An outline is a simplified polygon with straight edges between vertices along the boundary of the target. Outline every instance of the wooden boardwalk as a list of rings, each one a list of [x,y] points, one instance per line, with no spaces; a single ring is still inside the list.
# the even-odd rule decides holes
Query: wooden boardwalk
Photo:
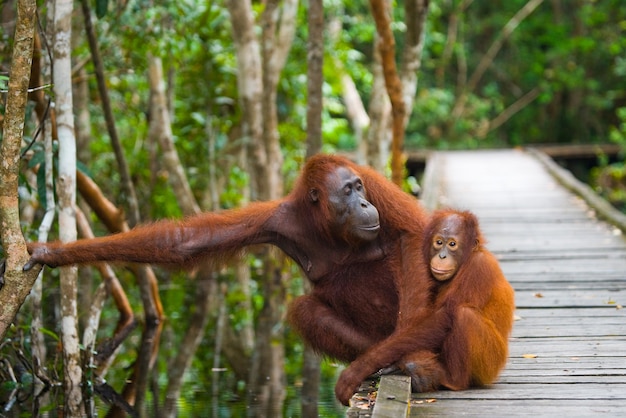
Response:
[[[510,356],[507,366],[496,383],[490,387],[459,392],[445,391],[412,395],[409,417],[453,416],[505,416],[566,417],[626,416],[626,310],[621,308],[626,302],[626,242],[620,230],[597,219],[595,212],[581,199],[557,182],[540,161],[523,150],[503,151],[451,152],[433,154],[427,166],[424,201],[427,206],[450,206],[473,211],[479,217],[488,248],[498,256],[505,274],[516,291],[516,320],[510,344]],[[382,408],[379,416],[403,416],[382,413]]]

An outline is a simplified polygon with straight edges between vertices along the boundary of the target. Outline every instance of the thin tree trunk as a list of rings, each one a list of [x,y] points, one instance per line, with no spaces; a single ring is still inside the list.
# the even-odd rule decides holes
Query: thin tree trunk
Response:
[[[55,217],[56,208],[53,177],[53,154],[52,133],[46,128],[44,131],[44,153],[45,163],[44,168],[46,197],[44,217],[38,231],[38,242],[46,242]],[[40,330],[44,328],[41,302],[43,294],[43,269],[39,274],[31,293],[31,298],[33,309],[33,314],[31,334],[33,347],[33,357],[36,358],[35,363],[35,368],[36,372],[45,365],[47,354],[43,335]],[[50,127],[51,124],[46,121],[46,127]]]
[[[6,262],[0,262],[0,276],[4,275],[4,285],[0,281],[0,340],[4,338],[7,330],[32,287],[40,270],[36,268],[24,274],[22,267],[29,258],[20,226],[19,216],[18,185],[20,151],[25,120],[25,113],[33,51],[33,47],[36,18],[36,2],[32,0],[19,0],[17,6],[17,15],[10,73],[3,126],[3,139],[0,145],[0,156],[2,160],[0,167],[0,236],[5,253],[7,257]]]
[[[271,200],[280,198],[283,194],[282,167],[283,159],[281,151],[278,132],[277,96],[277,85],[295,34],[296,14],[299,0],[269,0],[266,4],[261,20],[262,29],[262,41],[261,45],[262,57],[262,85],[263,93],[262,97],[263,121],[263,139],[268,161],[268,165],[261,171],[256,171],[256,175],[266,175],[266,194],[258,197],[263,200]],[[282,2],[282,8],[278,7]]]
[[[346,108],[346,115],[352,126],[357,147],[357,155],[356,159],[359,164],[367,164],[368,148],[368,142],[365,137],[370,124],[370,119],[368,115],[363,102],[352,78],[345,68],[342,62],[334,55],[333,64],[334,68],[339,74],[341,81],[343,102]],[[340,37],[342,29],[342,22],[340,18],[343,14],[343,9],[341,5],[337,5],[337,10],[334,12],[326,30],[330,43],[330,49],[334,48]],[[309,108],[312,106],[310,97],[308,103]],[[312,29],[308,29],[310,34]],[[309,58],[312,52],[309,52]],[[309,64],[309,69],[311,68],[311,64]],[[321,110],[319,118],[321,119]],[[321,129],[321,120],[320,122],[320,131]]]
[[[120,172],[121,182],[128,208],[128,218],[131,228],[140,222],[140,217],[139,206],[134,187],[130,176],[130,172],[116,128],[105,78],[104,77],[104,70],[94,28],[91,19],[91,12],[87,0],[81,0],[82,9],[87,37],[95,70],[98,87],[107,128],[109,134]]]
[[[89,90],[87,73],[84,67],[80,67],[76,73],[73,89],[73,98],[75,117],[75,131],[77,147],[77,161],[87,164],[91,163],[90,140],[90,133],[91,129],[89,105]],[[94,289],[94,278],[93,269],[88,267],[84,268],[79,268],[78,276],[79,296],[79,306],[92,306],[92,300]],[[85,214],[89,214],[89,207],[83,200],[79,199],[78,206]],[[88,316],[80,316],[80,327],[84,329],[87,325]],[[79,34],[76,30],[73,31],[75,40]],[[81,231],[79,226],[79,236]]]
[[[541,87],[535,87],[525,94],[520,98],[510,105],[492,120],[490,121],[486,132],[480,132],[476,135],[479,137],[485,137],[487,133],[496,129],[502,125],[518,112],[531,103],[538,97],[541,92]]]
[[[310,0],[308,14],[308,30],[309,36],[307,50],[307,90],[308,94],[307,107],[307,131],[306,154],[307,159],[321,151],[322,143],[322,119],[323,99],[322,90],[324,78],[323,73],[323,67],[324,13],[322,0]],[[320,379],[320,358],[311,348],[305,347],[303,358],[301,403],[302,418],[314,418],[318,416],[319,385]],[[305,282],[304,288],[311,289],[307,287]]]
[[[380,36],[376,35],[374,40],[373,53],[372,73],[373,77],[372,92],[370,99],[369,108],[370,126],[367,136],[366,159],[366,163],[381,173],[385,172],[386,166],[388,161],[391,138],[390,122],[391,108],[390,100],[386,90],[381,55],[379,45],[381,41]]]
[[[168,178],[183,214],[188,215],[200,213],[200,208],[194,197],[174,144],[169,112],[164,84],[162,62],[159,57],[149,55],[150,112],[150,118],[149,135],[159,143],[162,152],[163,162],[169,174]]]
[[[43,220],[38,230],[38,242],[46,242],[55,217],[56,211],[53,183],[53,148],[52,144],[53,138],[56,134],[52,129],[53,109],[50,109],[50,101],[46,99],[45,92],[39,87],[44,86],[43,75],[46,71],[49,76],[50,63],[48,59],[49,54],[43,54],[41,39],[37,31],[35,33],[33,58],[31,71],[30,88],[35,90],[28,95],[35,103],[35,108],[39,131],[44,148],[44,163],[40,169],[44,173],[45,191],[45,199],[44,206],[45,212]],[[32,307],[31,333],[33,366],[36,375],[43,377],[47,354],[43,333],[40,331],[44,328],[42,310],[42,304],[43,287],[42,280],[43,274],[40,272],[28,299]]]
[[[389,27],[389,11],[390,5],[388,0],[376,1],[372,8],[377,25],[377,35],[374,42],[373,83],[369,114],[371,123],[367,138],[359,152],[366,155],[365,160],[380,172],[384,172],[388,161],[389,146],[391,142],[392,178],[399,185],[404,177],[404,133],[411,114],[415,97],[424,42],[424,29],[430,0],[410,0],[405,2],[405,14],[406,32],[400,74],[395,73],[394,46],[388,42],[396,43]],[[400,89],[401,95],[397,97]]]
[[[418,74],[421,67],[421,60],[424,43],[424,33],[429,4],[429,0],[409,0],[405,2],[405,21],[407,29],[405,39],[405,43],[402,56],[402,63],[400,73],[405,111],[402,130],[405,130],[412,112],[418,81]]]
[[[237,65],[239,74],[238,81],[238,90],[244,121],[243,136],[247,137],[248,159],[249,164],[253,169],[251,187],[251,200],[258,200],[270,195],[267,189],[267,175],[256,175],[256,173],[265,173],[265,169],[268,165],[268,158],[263,138],[263,120],[262,99],[263,91],[262,68],[260,46],[255,34],[254,19],[250,0],[228,0],[227,5],[231,19],[233,38],[236,47]]]
[[[370,125],[370,118],[365,108],[357,88],[351,76],[344,71],[341,74],[342,97],[346,108],[346,114],[351,123],[352,127],[354,131],[355,141],[357,145],[357,162],[360,164],[367,164],[368,145],[365,136]]]
[[[74,134],[74,125],[71,74],[71,21],[73,5],[71,0],[57,0],[54,13],[55,29],[53,76],[59,145],[59,171],[57,183],[57,193],[59,201],[59,237],[62,242],[76,241],[77,236],[74,208],[76,201],[76,144]],[[64,370],[65,412],[70,416],[76,416],[84,413],[81,388],[82,374],[78,333],[77,308],[77,266],[69,266],[60,268],[62,331]]]
[[[381,39],[379,45],[381,56],[386,88],[391,102],[392,115],[391,177],[393,182],[398,185],[402,184],[404,169],[404,158],[403,154],[404,140],[404,123],[406,110],[403,95],[402,83],[398,74],[395,61],[395,40],[391,28],[391,22],[385,0],[370,0],[370,4],[376,25],[377,31]]]
[[[322,119],[321,119],[323,104],[322,88],[323,84],[323,57],[324,53],[323,46],[324,17],[323,0],[309,0],[308,22],[307,69],[307,138],[306,159],[320,152],[322,145]]]

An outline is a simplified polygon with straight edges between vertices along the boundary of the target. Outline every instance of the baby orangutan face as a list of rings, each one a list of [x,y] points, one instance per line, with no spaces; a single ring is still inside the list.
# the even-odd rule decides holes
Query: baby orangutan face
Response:
[[[463,221],[461,217],[456,215],[445,217],[434,233],[431,244],[430,255],[430,270],[434,278],[440,281],[445,281],[451,279],[457,273],[465,249],[461,239],[463,232]]]

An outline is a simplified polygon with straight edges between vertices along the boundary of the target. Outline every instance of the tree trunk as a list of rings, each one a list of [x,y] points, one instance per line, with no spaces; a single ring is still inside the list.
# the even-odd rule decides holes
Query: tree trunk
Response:
[[[200,208],[192,192],[173,141],[173,136],[164,84],[162,62],[160,58],[152,55],[148,56],[149,66],[150,104],[150,118],[149,135],[157,140],[162,152],[163,162],[169,174],[168,178],[183,214],[190,215],[200,213]]]
[[[254,172],[251,178],[251,200],[258,200],[270,194],[267,190],[267,176],[254,174],[259,173],[265,174],[265,169],[268,165],[268,158],[264,144],[263,135],[263,114],[262,105],[263,85],[260,46],[255,34],[254,19],[250,0],[229,0],[227,4],[229,11],[237,57],[239,98],[244,120],[243,136],[248,149],[248,161]]]
[[[136,195],[134,186],[130,176],[130,172],[117,131],[110,102],[110,100],[104,76],[104,70],[94,28],[92,24],[90,8],[87,0],[81,0],[82,9],[87,37],[95,70],[98,87],[107,128],[118,166],[122,184],[128,209],[128,219],[131,227],[139,223],[140,219],[139,206]]]
[[[324,52],[323,47],[324,17],[322,0],[309,0],[308,23],[309,35],[307,51],[307,90],[308,94],[307,107],[307,130],[306,159],[322,151],[322,120],[323,98],[322,92],[323,82],[323,58]],[[301,407],[302,418],[316,418],[318,414],[320,371],[320,358],[309,347],[305,347],[303,357]]]
[[[55,106],[59,144],[59,172],[57,182],[57,193],[59,201],[59,237],[62,242],[75,241],[77,237],[74,207],[76,202],[76,148],[74,129],[71,72],[71,30],[72,0],[57,0],[54,12],[55,32],[53,71],[54,92],[56,100]],[[78,333],[77,308],[77,266],[69,266],[60,268],[62,331],[64,370],[65,413],[71,416],[76,416],[84,413],[81,388],[82,374]]]
[[[47,99],[44,91],[39,88],[44,85],[43,76],[47,75],[47,82],[50,83],[50,64],[47,54],[43,54],[40,36],[36,31],[33,56],[33,63],[31,71],[30,87],[38,90],[30,94],[30,98],[35,101],[35,108],[38,122],[40,126],[44,152],[44,165],[40,169],[44,170],[45,184],[45,212],[43,220],[38,230],[38,242],[46,242],[56,214],[56,205],[54,193],[53,146],[53,137],[56,138],[56,133],[53,129],[54,110],[50,108],[51,101]],[[33,366],[36,375],[42,377],[47,354],[43,333],[41,331],[44,327],[42,308],[43,284],[43,269],[39,274],[28,299],[32,306],[31,334]]]
[[[368,148],[368,142],[365,137],[370,124],[370,120],[358,90],[352,78],[338,58],[334,57],[333,64],[334,68],[340,76],[342,89],[342,97],[346,110],[346,114],[354,132],[355,142],[357,145],[357,155],[356,159],[359,164],[367,164]],[[337,9],[333,14],[334,16],[329,22],[327,31],[329,40],[330,48],[334,48],[340,37],[342,29],[342,23],[340,17],[343,16],[343,8],[338,4]],[[312,104],[309,96],[308,107],[311,108]],[[372,96],[377,95],[373,90]],[[308,29],[311,36],[312,29]],[[313,52],[309,52],[310,57]],[[311,64],[309,64],[309,69],[311,68]],[[321,118],[321,109],[320,111],[320,120]]]
[[[295,32],[296,16],[298,5],[298,0],[269,0],[266,4],[265,9],[261,18],[262,29],[262,79],[263,101],[262,105],[263,113],[263,134],[264,144],[268,161],[268,166],[264,167],[263,171],[256,171],[257,175],[265,174],[267,195],[258,196],[263,200],[273,200],[282,197],[283,193],[282,168],[283,159],[280,147],[276,102],[277,86],[291,46]],[[283,3],[282,9],[278,8],[280,3]]]
[[[0,144],[0,155],[2,163],[0,165],[0,236],[7,259],[5,264],[0,261],[0,272],[4,271],[4,287],[0,282],[0,341],[4,337],[17,312],[23,303],[39,273],[39,267],[25,273],[21,269],[29,258],[20,226],[18,194],[18,180],[20,152],[25,120],[25,113],[32,60],[36,15],[36,2],[32,0],[19,0],[17,7],[17,20],[16,24],[10,74],[3,126],[3,138]]]
[[[38,232],[38,242],[46,242],[55,217],[56,209],[53,175],[54,177],[53,162],[54,151],[53,149],[52,132],[48,129],[44,129],[44,155],[45,161],[43,169],[45,170],[45,188],[46,192],[45,213]],[[44,327],[42,310],[43,282],[43,270],[40,272],[31,292],[31,298],[33,313],[31,334],[33,349],[33,355],[36,373],[39,375],[40,369],[45,366],[47,354],[44,337],[41,331]],[[45,126],[49,129],[51,124],[45,121]]]
[[[410,0],[405,2],[405,21],[407,29],[405,39],[405,44],[403,49],[401,70],[400,75],[402,87],[404,105],[406,110],[403,125],[403,132],[406,127],[409,119],[411,115],[418,82],[418,75],[421,65],[421,60],[424,43],[424,33],[429,4],[429,0]]]
[[[322,122],[321,118],[323,105],[323,97],[322,93],[323,81],[323,57],[324,53],[323,46],[324,17],[322,0],[310,0],[308,14],[308,29],[309,35],[307,49],[307,91],[308,95],[307,100],[307,138],[306,159],[320,152],[322,147]]]
[[[370,0],[370,4],[376,25],[378,35],[381,37],[379,47],[382,59],[382,64],[386,88],[390,99],[392,111],[392,132],[391,163],[392,181],[398,185],[402,184],[404,169],[404,158],[403,154],[404,140],[404,123],[406,110],[403,95],[402,83],[399,77],[395,61],[395,40],[391,28],[391,22],[385,0]]]
[[[407,30],[403,49],[400,73],[397,73],[395,61],[395,41],[390,28],[389,9],[389,2],[385,0],[374,0],[370,2],[376,23],[378,35],[375,39],[374,52],[374,59],[372,71],[374,79],[369,113],[371,124],[367,139],[367,162],[381,172],[385,171],[389,153],[389,143],[391,143],[392,180],[397,184],[401,184],[404,172],[404,131],[411,115],[417,84],[424,42],[424,28],[430,0],[410,0],[405,2],[405,21]]]
[[[366,140],[367,144],[365,152],[366,154],[366,163],[378,171],[384,173],[388,162],[391,139],[390,121],[391,109],[391,104],[385,86],[381,54],[379,46],[380,40],[380,36],[375,36],[372,68],[373,82],[369,108],[370,126]]]
[[[75,117],[75,132],[77,148],[77,161],[87,164],[91,163],[90,141],[91,143],[91,117],[89,109],[89,92],[88,77],[85,67],[81,67],[76,73],[74,79],[73,94],[73,98]],[[92,268],[79,268],[78,286],[79,302],[79,306],[92,306],[92,300],[95,280]],[[90,211],[88,206],[83,199],[79,199],[78,206],[87,219]],[[80,327],[84,329],[87,325],[88,316],[80,316]],[[74,37],[75,39],[81,34],[74,30]],[[81,233],[80,222],[79,222],[79,237]]]

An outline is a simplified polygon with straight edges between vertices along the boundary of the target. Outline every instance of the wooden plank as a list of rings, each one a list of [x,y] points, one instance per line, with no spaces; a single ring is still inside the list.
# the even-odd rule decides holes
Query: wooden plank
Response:
[[[522,384],[536,384],[540,382],[543,384],[569,384],[576,385],[599,384],[624,384],[622,376],[606,374],[606,375],[585,374],[569,373],[565,370],[560,373],[547,374],[545,373],[531,373],[519,375],[510,375],[504,376],[498,380],[498,384],[506,385],[507,384],[513,385]],[[625,370],[614,369],[613,372],[622,374]]]
[[[556,290],[541,288],[538,286],[531,290],[522,290],[516,289],[515,296],[516,306],[520,308],[545,308],[550,307],[559,308],[582,307],[612,307],[618,305],[622,306],[626,304],[626,294],[613,291],[609,289],[596,289],[592,290],[583,288],[578,288],[568,289],[563,287]]]
[[[552,321],[560,321],[564,318],[579,318],[583,317],[589,320],[602,320],[605,318],[625,318],[621,320],[622,324],[626,323],[626,310],[608,306],[607,307],[597,308],[581,308],[559,309],[532,309],[516,308],[516,315],[522,318],[543,318]]]
[[[540,358],[545,357],[552,358],[611,357],[619,356],[624,357],[626,363],[626,337],[622,336],[607,336],[590,338],[580,337],[540,337],[527,340],[512,340],[509,349],[511,357],[523,358],[526,354],[533,354]],[[527,359],[529,365],[536,364],[536,358],[534,359]],[[626,382],[626,375],[624,379]]]
[[[377,398],[373,410],[372,418],[389,418],[406,417],[409,411],[409,403],[411,399],[411,384],[409,376],[399,375],[387,375],[381,377]]]
[[[573,273],[567,274],[555,272],[554,273],[538,275],[538,274],[519,273],[515,274],[506,274],[508,280],[514,287],[516,291],[544,289],[584,289],[589,290],[600,289],[604,289],[611,292],[620,292],[623,286],[624,280],[624,274],[613,272],[600,275],[590,275],[590,273]]]
[[[485,400],[479,399],[473,399],[470,404],[466,399],[447,399],[443,402],[437,401],[428,404],[422,400],[416,400],[411,403],[411,410],[410,417],[457,417],[461,416],[472,417],[494,417],[498,418],[516,416],[549,417],[595,417],[601,415],[618,417],[624,415],[624,400],[591,400],[582,398],[558,400],[552,399],[538,399],[528,398],[526,399],[489,399]]]
[[[517,338],[542,337],[560,337],[583,336],[587,338],[592,338],[611,335],[616,328],[615,324],[608,325],[602,324],[595,324],[584,327],[581,331],[581,325],[577,324],[551,326],[547,324],[541,324],[543,325],[531,326],[525,325],[523,330],[515,331],[513,335]]]
[[[626,402],[626,383],[612,383],[553,384],[534,383],[522,384],[512,384],[498,383],[485,388],[471,389],[463,391],[441,391],[429,393],[417,393],[412,395],[412,400],[425,399],[450,400],[455,399],[472,400],[539,399],[565,400],[572,399],[618,400]]]
[[[626,278],[626,273],[618,269],[626,269],[626,258],[611,258],[597,259],[593,257],[579,257],[581,258],[548,259],[513,261],[502,261],[501,266],[505,274],[520,273],[534,274],[553,273],[563,274],[576,273],[580,274],[584,272],[592,274],[608,274],[621,273]]]

